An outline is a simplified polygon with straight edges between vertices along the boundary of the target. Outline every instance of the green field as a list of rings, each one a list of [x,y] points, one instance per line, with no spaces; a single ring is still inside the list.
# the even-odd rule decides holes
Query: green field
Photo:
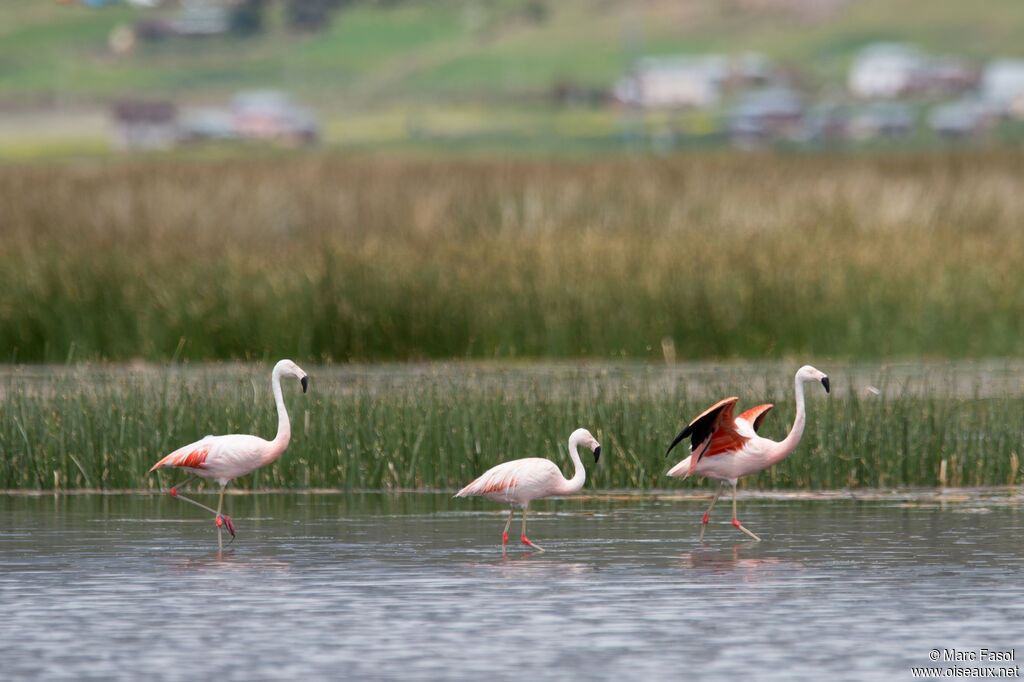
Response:
[[[934,55],[954,54],[979,67],[992,58],[1017,56],[1024,9],[1013,0],[994,0],[979,8],[954,0],[925,3],[860,0],[845,2],[737,2],[589,0],[505,0],[483,3],[455,0],[346,4],[320,32],[297,32],[286,27],[282,2],[269,2],[264,31],[254,36],[176,37],[138,45],[128,54],[114,54],[109,45],[113,31],[141,22],[174,21],[179,8],[176,2],[154,11],[117,4],[94,10],[74,3],[5,0],[0,13],[0,158],[61,158],[110,154],[107,118],[111,99],[126,97],[172,100],[184,111],[202,106],[227,106],[231,94],[250,88],[279,88],[291,93],[322,118],[324,144],[349,154],[475,156],[494,155],[587,157],[662,147],[667,134],[680,134],[673,144],[692,149],[724,142],[720,119],[730,102],[717,111],[627,113],[604,97],[639,56],[712,53],[733,57],[752,52],[764,55],[814,101],[843,92],[850,60],[862,46],[877,41],[907,41]],[[1023,135],[1019,123],[1004,123],[979,144],[1017,144]],[[898,144],[904,149],[934,148],[942,142],[923,130]],[[241,153],[233,146],[218,152]]]
[[[383,102],[466,97],[489,100],[547,92],[555,82],[568,81],[604,89],[620,77],[634,55],[712,52],[731,54],[753,50],[806,73],[813,83],[841,78],[851,57],[863,44],[881,40],[910,41],[933,53],[953,52],[977,60],[1018,54],[1024,9],[1014,0],[993,0],[980,8],[953,0],[926,3],[873,0],[839,3],[830,11],[814,11],[828,3],[708,3],[695,0],[646,2],[571,0],[564,2],[517,0],[483,3],[449,0],[434,2],[352,3],[338,12],[326,31],[300,34],[286,29],[281,3],[270,3],[265,32],[253,38],[177,39],[145,45],[126,56],[113,55],[106,46],[112,29],[141,20],[174,19],[175,6],[156,11],[116,4],[102,9],[33,0],[6,0],[0,7],[0,64],[0,98],[59,95],[73,98],[137,94],[204,97],[244,87],[282,86],[324,104],[341,102],[347,109],[374,108]]]
[[[686,451],[665,459],[665,449],[684,424],[721,396],[738,394],[744,407],[767,401],[777,404],[762,426],[762,435],[781,440],[793,419],[792,375],[797,362],[704,364],[675,367],[599,363],[503,365],[473,363],[306,368],[312,379],[309,393],[303,396],[294,380],[283,385],[294,431],[291,446],[276,463],[236,482],[242,489],[456,489],[499,461],[526,456],[549,456],[571,474],[565,443],[573,428],[587,426],[603,444],[600,463],[587,459],[588,489],[714,488],[714,483],[668,479],[663,475]],[[167,452],[210,433],[257,433],[272,438],[276,425],[267,365],[25,367],[8,369],[0,379],[0,490],[165,489],[185,478],[176,471],[147,472]],[[1022,420],[1024,368],[1012,363],[830,366],[814,361],[832,375],[834,390],[829,396],[816,385],[808,385],[808,425],[797,452],[770,470],[745,479],[742,485],[762,489],[812,489],[1006,485],[1022,482],[1018,464],[1024,433]]]

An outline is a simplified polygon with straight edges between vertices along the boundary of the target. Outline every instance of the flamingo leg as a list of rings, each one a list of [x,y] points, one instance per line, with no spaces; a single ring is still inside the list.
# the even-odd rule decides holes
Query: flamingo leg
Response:
[[[189,503],[215,515],[215,523],[218,529],[219,544],[220,543],[221,527],[226,524],[228,530],[234,539],[235,535],[235,529],[230,517],[221,513],[223,502],[224,492],[224,488],[222,487],[219,500],[218,509],[214,509],[197,501],[179,494],[176,489],[181,487],[192,481],[196,476],[192,475],[182,483],[170,489],[171,496],[175,498]]]
[[[541,552],[545,551],[545,550],[528,539],[526,532],[526,519],[527,509],[524,505],[523,509],[522,520],[522,527],[521,542]]]
[[[219,499],[218,508],[216,512],[215,523],[218,530],[218,540],[219,548],[222,548],[221,544],[222,530],[222,525],[226,525],[233,539],[229,543],[234,541],[236,536],[234,527],[230,517],[221,513],[226,487],[226,485],[221,488]]]
[[[503,547],[507,545],[508,539],[508,533],[514,514],[514,507],[510,507],[510,513],[504,528],[503,535],[502,534]]]
[[[172,487],[169,492],[172,497],[177,497],[177,489],[185,486],[197,477],[196,474],[192,474],[181,483],[177,485]]]
[[[699,538],[699,542],[703,542],[703,538],[707,525],[709,522],[710,513],[713,507],[724,490],[724,483],[714,495],[708,508],[702,518],[702,524]]]
[[[733,511],[732,524],[737,528],[741,530],[756,541],[761,541],[761,539],[755,534],[742,525],[737,518],[736,505],[736,499],[737,489],[735,483],[733,486]]]

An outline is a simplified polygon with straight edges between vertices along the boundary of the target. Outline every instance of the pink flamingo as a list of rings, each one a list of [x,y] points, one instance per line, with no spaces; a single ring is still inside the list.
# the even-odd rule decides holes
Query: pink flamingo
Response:
[[[218,436],[209,435],[198,441],[180,448],[163,458],[152,467],[150,472],[162,467],[176,467],[190,472],[189,477],[179,485],[170,488],[170,495],[214,514],[218,535],[218,545],[222,548],[222,526],[226,526],[232,537],[235,538],[235,529],[230,517],[222,513],[224,493],[227,484],[233,479],[247,474],[276,460],[288,446],[291,435],[290,423],[283,399],[281,385],[281,376],[299,378],[304,394],[308,386],[308,375],[291,360],[283,359],[276,364],[272,373],[272,389],[278,413],[278,429],[276,437],[270,442],[254,435],[238,434]],[[184,486],[197,477],[214,480],[221,485],[218,506],[216,510],[179,494],[177,489]]]
[[[495,501],[511,504],[510,513],[502,535],[503,547],[508,544],[508,533],[516,505],[522,509],[522,527],[521,542],[540,551],[545,550],[528,539],[526,532],[527,505],[533,500],[554,495],[571,495],[580,491],[585,481],[586,475],[577,450],[580,444],[593,450],[595,464],[600,456],[600,445],[588,430],[579,428],[570,435],[568,443],[570,456],[575,468],[572,479],[565,479],[557,465],[545,458],[524,458],[502,463],[493,467],[458,492],[454,497],[464,497],[481,495]]]
[[[695,473],[710,479],[721,481],[722,485],[715,494],[702,519],[700,537],[702,541],[711,510],[728,483],[733,486],[733,513],[732,524],[755,540],[760,541],[759,537],[742,525],[736,516],[736,485],[740,477],[766,469],[787,457],[796,447],[801,439],[805,424],[804,383],[819,380],[827,394],[830,390],[829,377],[812,366],[806,365],[798,370],[795,376],[796,415],[792,428],[784,440],[778,442],[759,436],[756,432],[765,415],[774,405],[764,404],[750,409],[733,419],[733,409],[738,401],[737,397],[725,398],[709,408],[694,420],[677,436],[668,449],[666,456],[684,438],[691,437],[691,454],[668,471],[667,476],[686,478]]]

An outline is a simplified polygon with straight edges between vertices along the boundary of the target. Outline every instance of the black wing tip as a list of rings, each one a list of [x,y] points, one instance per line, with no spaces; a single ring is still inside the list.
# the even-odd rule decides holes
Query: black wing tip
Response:
[[[665,456],[667,457],[674,448],[690,434],[690,428],[689,426],[681,432],[674,440],[666,451]]]

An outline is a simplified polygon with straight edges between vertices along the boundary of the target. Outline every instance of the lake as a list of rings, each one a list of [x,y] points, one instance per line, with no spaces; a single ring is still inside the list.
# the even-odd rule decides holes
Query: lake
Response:
[[[239,535],[219,556],[214,524],[198,510],[161,494],[0,495],[0,659],[6,679],[402,679],[658,680],[663,679],[851,680],[912,678],[911,667],[1014,667],[1024,653],[1024,513],[1019,489],[925,491],[912,493],[740,494],[739,518],[765,541],[755,543],[731,526],[727,495],[714,511],[703,546],[696,540],[711,486],[697,493],[600,494],[539,502],[531,508],[529,536],[549,551],[535,554],[512,542],[504,553],[499,538],[508,510],[485,500],[452,499],[449,493],[336,493],[228,495],[225,502]],[[982,656],[981,650],[1013,651],[1011,662],[949,662],[942,657]]]

